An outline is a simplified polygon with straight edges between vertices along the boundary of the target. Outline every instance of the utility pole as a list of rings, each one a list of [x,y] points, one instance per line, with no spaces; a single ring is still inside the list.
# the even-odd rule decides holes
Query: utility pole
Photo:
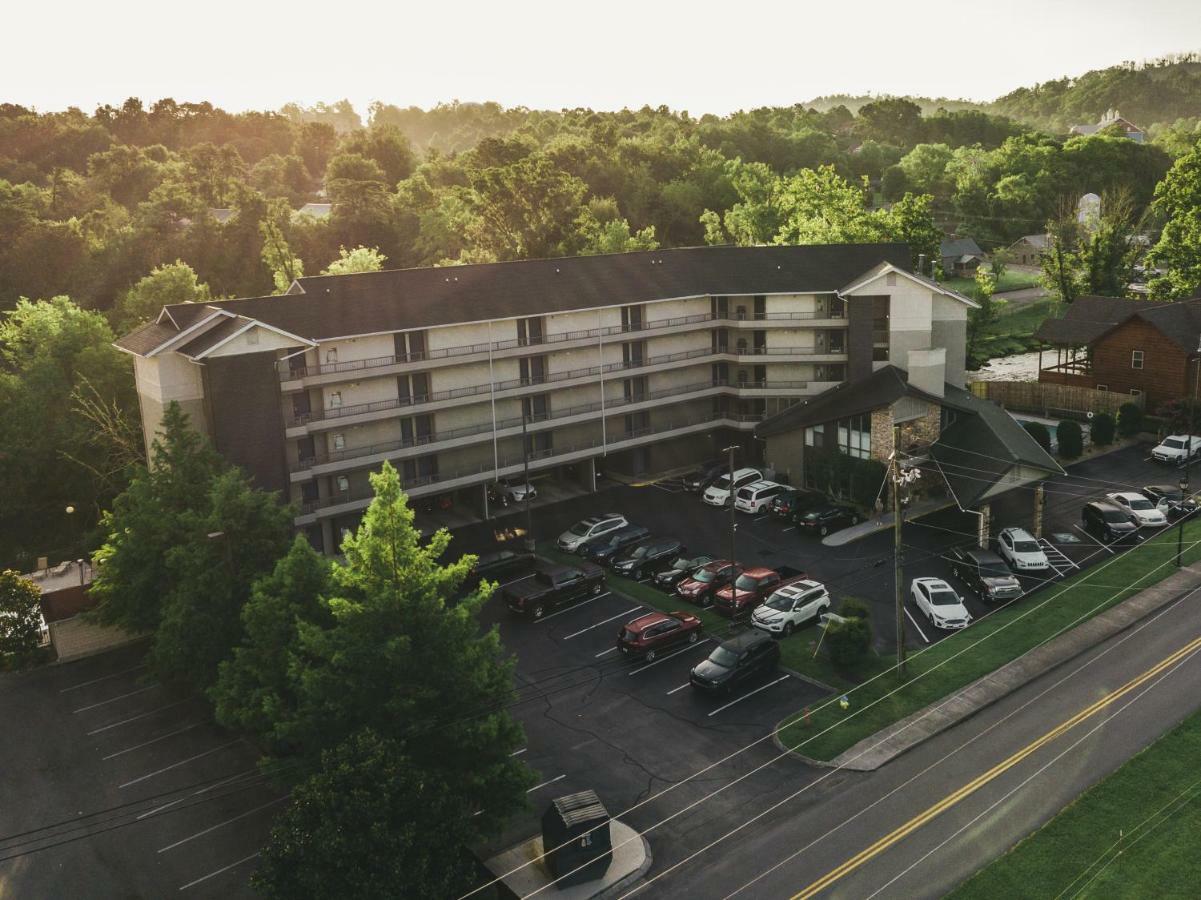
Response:
[[[524,482],[522,494],[526,515],[526,525],[525,546],[528,551],[534,552],[536,545],[532,525],[532,515],[531,502],[529,494],[529,455],[530,449],[527,428],[528,417],[525,405],[526,399],[522,399],[522,416],[523,460],[523,478]]]
[[[736,516],[734,504],[734,466],[735,452],[740,448],[736,445],[731,445],[723,449],[722,453],[728,453],[728,479],[730,488],[729,492],[730,526],[730,563],[736,563]]]
[[[1193,433],[1195,429],[1196,415],[1196,407],[1201,379],[1201,338],[1197,350],[1198,357],[1194,362],[1194,387],[1189,406],[1190,410],[1189,426],[1186,432],[1186,456],[1184,474],[1179,484],[1182,494],[1181,503],[1185,503],[1189,496],[1191,488],[1190,476],[1193,453]],[[1175,563],[1178,569],[1182,564],[1183,542],[1183,532],[1185,516],[1183,510],[1178,522],[1178,533],[1177,550]]]
[[[894,446],[889,468],[889,479],[891,483],[894,520],[894,577],[896,646],[898,675],[903,677],[905,673],[904,583],[903,564],[901,487],[902,477],[899,464],[900,426],[893,426],[893,440]]]

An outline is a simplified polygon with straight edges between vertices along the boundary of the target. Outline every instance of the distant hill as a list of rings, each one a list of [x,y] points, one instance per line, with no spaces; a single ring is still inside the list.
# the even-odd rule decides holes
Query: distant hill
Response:
[[[836,94],[817,97],[801,103],[802,107],[815,109],[821,113],[842,105],[856,115],[861,106],[876,101],[893,98],[897,95],[880,94],[876,95],[858,95]],[[929,115],[943,109],[952,112],[967,110],[987,110],[989,104],[965,99],[933,98],[907,95],[903,98],[915,103],[921,107],[923,115]]]

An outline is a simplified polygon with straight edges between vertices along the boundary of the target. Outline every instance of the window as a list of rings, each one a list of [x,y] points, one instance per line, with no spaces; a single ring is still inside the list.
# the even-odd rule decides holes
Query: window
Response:
[[[805,446],[818,447],[823,446],[824,432],[824,425],[816,425],[805,429]]]
[[[541,317],[532,317],[517,320],[518,346],[525,346],[537,344],[541,344],[543,340],[543,325]]]
[[[337,491],[341,493],[349,493],[349,484],[348,477],[343,475],[344,476],[337,476],[336,483]]]
[[[325,362],[328,364],[332,364],[337,363],[338,358],[337,349],[335,348],[331,348],[326,351],[325,358]]]
[[[1109,391],[1107,384],[1097,384],[1095,389],[1099,391]]]
[[[344,434],[338,433],[333,435],[333,447],[336,451],[345,449],[345,439]]]
[[[335,391],[330,393],[328,400],[330,408],[338,408],[342,406],[342,396],[340,391]]]
[[[837,424],[838,430],[837,434],[839,450],[845,454],[855,458],[865,459],[870,457],[871,445],[871,420],[870,413],[865,413],[845,419],[839,420]]]
[[[1138,389],[1131,389],[1129,392],[1130,396],[1134,397],[1138,397],[1142,395],[1142,391]]]
[[[1144,355],[1144,350],[1132,350],[1131,365],[1132,369],[1140,370],[1143,369]]]

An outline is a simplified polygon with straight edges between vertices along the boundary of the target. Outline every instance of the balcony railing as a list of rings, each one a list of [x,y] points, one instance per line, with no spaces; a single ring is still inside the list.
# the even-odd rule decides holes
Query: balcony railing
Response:
[[[530,452],[528,457],[531,464],[607,446],[611,447],[627,441],[701,425],[693,419],[651,426],[623,433],[607,440],[598,437],[561,447],[552,447]],[[407,491],[491,472],[495,469],[511,468],[524,464],[525,454],[514,454],[498,458],[495,463],[487,463],[446,473],[441,472],[402,480],[402,487]],[[324,508],[371,499],[374,495],[370,485],[362,485],[327,497],[304,501],[300,505],[300,515],[310,514]],[[719,420],[751,423],[761,421],[762,414],[730,414],[715,417]]]
[[[632,324],[580,330],[541,336],[472,344],[411,353],[313,365],[281,368],[279,373],[281,381],[292,381],[315,375],[361,371],[402,364],[433,361],[502,351],[517,348],[553,347],[557,343],[625,334],[638,334],[704,322],[721,321],[800,321],[843,318],[841,311],[814,310],[810,311],[758,313],[741,316],[735,313],[722,316],[706,313],[649,321],[641,325]]]
[[[569,407],[546,413],[529,415],[526,424],[535,425],[600,412],[617,412],[628,406],[715,389],[764,390],[805,390],[809,385],[808,381],[731,381],[722,379],[706,381],[650,392],[636,393],[626,396]],[[491,434],[494,430],[491,420],[475,425],[438,431],[364,446],[331,451],[319,450],[311,456],[300,457],[291,468],[293,472],[306,470],[313,466],[338,462],[443,443],[480,434]],[[522,416],[497,421],[494,429],[498,432],[522,427]]]

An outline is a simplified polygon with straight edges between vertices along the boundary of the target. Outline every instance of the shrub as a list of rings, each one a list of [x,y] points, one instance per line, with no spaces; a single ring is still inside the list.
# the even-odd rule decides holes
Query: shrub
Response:
[[[1099,413],[1092,418],[1090,425],[1090,435],[1092,443],[1101,446],[1106,446],[1112,443],[1114,438],[1116,425],[1113,416],[1107,413]]]
[[[836,666],[842,668],[851,668],[858,664],[869,652],[871,644],[871,626],[865,618],[849,617],[843,622],[831,622],[827,629],[826,640],[831,661]]]
[[[1117,424],[1119,433],[1124,437],[1131,437],[1139,433],[1142,429],[1144,414],[1142,407],[1133,402],[1123,403],[1119,410]]]
[[[40,638],[40,609],[41,591],[35,583],[12,570],[4,570],[0,575],[0,667],[14,663],[19,665],[30,661],[37,655]]]
[[[1046,452],[1050,453],[1051,449],[1051,443],[1050,432],[1046,425],[1040,422],[1030,421],[1023,422],[1023,427]]]
[[[1066,459],[1072,459],[1080,456],[1083,451],[1083,431],[1079,423],[1072,420],[1062,420],[1057,427],[1057,432],[1059,455]]]
[[[844,598],[840,606],[839,614],[847,618],[856,618],[866,620],[870,619],[870,608],[867,604],[860,600],[855,598]]]

